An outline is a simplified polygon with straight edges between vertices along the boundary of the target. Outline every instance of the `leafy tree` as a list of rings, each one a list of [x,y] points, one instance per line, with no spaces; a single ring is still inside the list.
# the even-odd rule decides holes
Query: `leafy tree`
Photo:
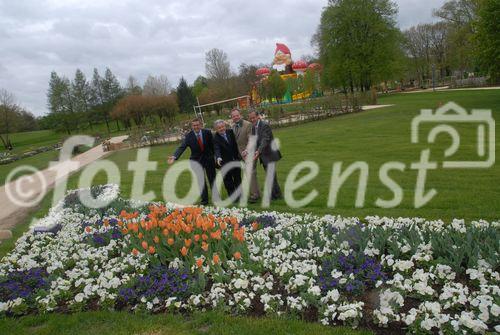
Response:
[[[268,96],[274,98],[279,102],[282,100],[287,90],[287,86],[285,82],[277,71],[272,71],[268,78],[268,83],[269,87]]]
[[[74,106],[75,112],[88,122],[90,130],[93,128],[93,120],[91,110],[91,89],[89,84],[87,81],[85,76],[81,70],[77,68],[75,75],[75,77],[71,85],[72,89],[72,93],[74,101]]]
[[[303,78],[303,82],[304,90],[307,92],[311,94],[316,90],[316,75],[313,69],[308,69],[304,74]]]
[[[57,73],[53,71],[50,78],[48,91],[47,95],[48,99],[48,105],[49,109],[57,123],[57,129],[65,130],[68,134],[72,134],[70,132],[78,127],[78,118],[74,111],[74,103],[72,94],[70,81],[64,77],[59,77]]]
[[[198,76],[194,82],[193,85],[193,93],[197,98],[200,95],[204,88],[208,87],[208,79],[203,76]]]
[[[104,78],[102,83],[103,95],[106,102],[105,105],[105,112],[104,114],[106,118],[106,122],[113,107],[116,103],[124,94],[124,92],[119,82],[109,68],[106,68]],[[116,123],[118,131],[120,127],[118,120]]]
[[[103,79],[98,72],[97,68],[94,68],[93,75],[91,83],[91,99],[93,110],[93,112],[105,121],[108,133],[110,133],[109,119],[108,110],[106,107],[106,100],[104,92],[103,83]]]
[[[124,93],[117,79],[108,67],[106,68],[104,78],[100,76],[97,69],[94,69],[93,77],[91,83],[91,99],[94,112],[98,115],[105,121],[108,133],[110,133],[110,111],[116,103],[123,95]],[[119,127],[118,122],[117,125]]]
[[[323,76],[327,86],[349,88],[352,92],[356,89],[369,90],[371,86],[394,76],[394,65],[400,54],[400,33],[396,25],[397,6],[391,0],[331,0],[322,13],[320,24],[312,42],[318,46],[320,57],[325,69]]]
[[[490,81],[495,82],[500,81],[500,9],[500,1],[496,0],[484,0],[481,4],[477,26],[477,33],[476,37],[477,47],[477,52],[479,64],[490,76]]]
[[[189,113],[192,111],[193,107],[196,103],[196,99],[194,95],[193,94],[192,90],[188,85],[184,77],[181,77],[179,84],[176,90],[177,97],[180,111],[185,113]]]

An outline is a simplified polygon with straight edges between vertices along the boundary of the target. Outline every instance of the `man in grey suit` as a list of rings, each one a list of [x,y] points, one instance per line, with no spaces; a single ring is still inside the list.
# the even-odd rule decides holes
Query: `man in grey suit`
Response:
[[[251,111],[248,116],[249,120],[253,125],[251,134],[257,136],[256,150],[254,156],[254,160],[259,159],[267,173],[269,167],[271,163],[275,163],[283,157],[276,146],[271,128],[267,122],[261,120],[258,111]],[[274,200],[282,197],[281,189],[277,181],[276,169],[274,165],[273,181],[272,184],[271,199]]]
[[[252,134],[252,125],[250,122],[243,119],[239,110],[234,108],[231,112],[231,118],[233,122],[232,130],[234,132],[238,147],[239,152],[242,158],[245,160],[247,153],[248,146],[250,138]],[[260,197],[260,193],[257,179],[255,162],[252,168],[252,173],[250,179],[250,202],[257,202]]]

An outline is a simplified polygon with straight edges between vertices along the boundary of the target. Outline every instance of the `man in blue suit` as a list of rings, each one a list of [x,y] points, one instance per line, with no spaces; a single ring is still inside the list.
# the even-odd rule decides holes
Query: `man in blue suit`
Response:
[[[216,175],[214,156],[214,148],[212,132],[208,129],[202,129],[202,124],[200,119],[196,118],[191,121],[192,130],[186,134],[182,142],[173,155],[169,157],[168,162],[169,164],[173,164],[183,153],[189,146],[191,153],[189,160],[199,163],[204,170],[203,176],[198,176],[198,180],[203,180],[203,185],[199,185],[202,190],[201,197],[201,205],[208,205],[208,190],[206,177],[211,188],[214,187],[214,183]]]
[[[227,171],[224,171],[223,181],[229,196],[233,196],[233,200],[237,201],[237,196],[232,194],[241,186],[241,168],[240,164],[241,158],[238,148],[237,140],[236,140],[235,135],[232,129],[227,129],[226,124],[223,120],[218,120],[213,124],[216,131],[214,138],[214,147],[217,166],[222,167],[226,166],[231,167],[230,163],[234,166]]]

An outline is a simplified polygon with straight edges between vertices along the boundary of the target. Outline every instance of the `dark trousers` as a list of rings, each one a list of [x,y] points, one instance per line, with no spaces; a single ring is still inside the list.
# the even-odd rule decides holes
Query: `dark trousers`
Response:
[[[226,189],[229,196],[231,196],[237,189],[241,184],[241,168],[239,167],[234,167],[226,173],[223,179],[224,185]]]
[[[204,203],[208,203],[208,190],[207,179],[211,189],[214,187],[214,184],[216,176],[215,163],[210,160],[209,161],[205,161],[201,160],[203,161],[197,161],[201,166],[203,169],[203,176],[198,176],[199,180],[203,179],[203,181],[202,185],[198,185],[202,191],[201,192],[201,202]]]
[[[275,163],[275,167],[274,171],[272,189],[271,194],[271,198],[273,199],[280,198],[282,195],[280,187],[277,180],[276,168],[277,168]],[[266,179],[264,180],[267,180],[267,175],[268,163],[263,163],[262,161],[262,164],[266,172]]]

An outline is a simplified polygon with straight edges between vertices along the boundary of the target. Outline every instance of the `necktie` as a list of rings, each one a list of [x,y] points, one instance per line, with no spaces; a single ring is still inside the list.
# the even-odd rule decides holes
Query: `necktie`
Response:
[[[204,151],[204,145],[201,137],[201,133],[198,133],[197,136],[197,140],[199,145],[202,152]]]
[[[223,136],[226,142],[229,143],[227,136],[226,132],[225,134],[224,132]]]

